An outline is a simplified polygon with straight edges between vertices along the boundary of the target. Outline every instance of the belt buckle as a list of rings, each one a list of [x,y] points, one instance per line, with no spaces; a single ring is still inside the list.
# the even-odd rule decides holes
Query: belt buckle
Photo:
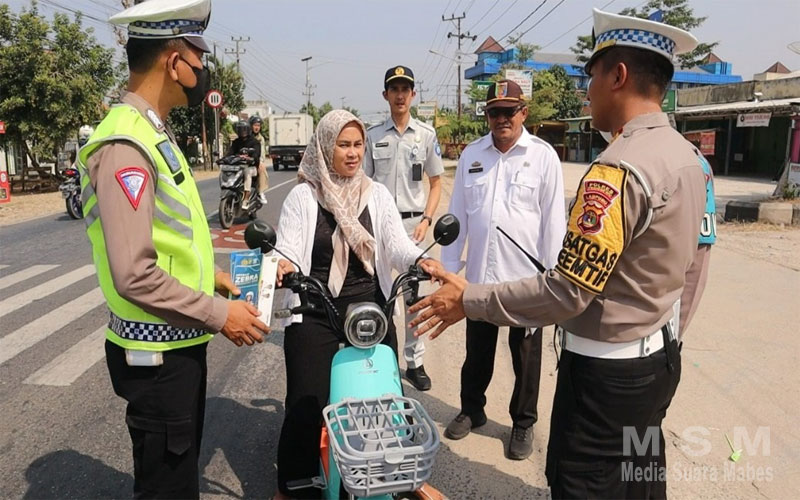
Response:
[[[647,335],[649,336],[643,337],[640,341],[640,353],[639,357],[642,358],[649,356],[651,351],[650,345],[650,339],[652,335]]]

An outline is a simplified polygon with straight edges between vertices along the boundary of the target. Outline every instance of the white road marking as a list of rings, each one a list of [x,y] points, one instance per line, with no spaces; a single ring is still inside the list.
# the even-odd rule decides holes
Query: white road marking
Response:
[[[105,302],[101,289],[97,287],[91,291],[65,304],[38,318],[0,339],[0,364],[4,363],[52,334]]]
[[[35,300],[45,297],[77,282],[87,277],[95,274],[95,266],[91,264],[74,270],[47,282],[10,297],[0,302],[0,317],[4,316],[9,313],[29,304]]]
[[[23,381],[26,384],[56,386],[69,386],[96,363],[105,357],[105,333],[108,327],[104,326],[87,336]]]
[[[4,277],[0,281],[0,289],[3,289],[25,280],[43,273],[58,267],[58,265],[35,265],[28,268]],[[1,268],[7,266],[0,266]]]
[[[0,270],[1,270],[5,268],[9,267],[9,265],[0,265]]]

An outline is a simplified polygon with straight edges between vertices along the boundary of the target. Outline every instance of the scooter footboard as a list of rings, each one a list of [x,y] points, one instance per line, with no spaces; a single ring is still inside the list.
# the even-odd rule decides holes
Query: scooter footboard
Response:
[[[330,447],[345,488],[350,493],[357,496],[370,496],[417,490],[431,476],[435,458],[440,444],[440,439],[435,424],[419,402],[413,399],[400,396],[389,395],[378,398],[364,399],[347,399],[326,407],[323,413],[330,440]]]

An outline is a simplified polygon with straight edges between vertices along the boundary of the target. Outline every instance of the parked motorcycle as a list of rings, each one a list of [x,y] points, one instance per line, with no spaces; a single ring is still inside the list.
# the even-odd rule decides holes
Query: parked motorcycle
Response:
[[[297,271],[284,276],[282,286],[299,295],[301,304],[296,307],[274,311],[272,318],[288,318],[296,314],[323,313],[332,327],[344,341],[331,364],[329,405],[323,409],[324,426],[320,448],[320,474],[312,478],[290,482],[288,487],[292,490],[314,487],[323,490],[323,499],[350,498],[390,499],[395,498],[436,499],[445,497],[426,482],[430,478],[440,440],[436,425],[419,402],[404,396],[396,355],[392,348],[381,343],[387,332],[396,299],[401,295],[408,295],[407,304],[418,302],[418,282],[431,279],[417,264],[434,244],[449,245],[458,237],[459,221],[453,214],[446,214],[438,220],[434,229],[434,242],[406,272],[400,274],[393,283],[390,296],[383,308],[372,302],[362,302],[348,306],[345,317],[341,317],[333,303],[333,298],[327,286],[315,278],[304,274],[298,264],[293,263]],[[276,235],[272,227],[261,221],[254,221],[245,230],[245,240],[250,248],[259,248],[265,253],[275,249]]]
[[[250,190],[247,210],[242,208],[244,193],[244,181],[245,169],[252,169],[253,174],[257,173],[255,162],[251,155],[255,152],[250,148],[243,148],[238,154],[226,156],[219,161],[220,174],[219,179],[221,191],[220,195],[219,214],[220,225],[225,229],[230,228],[236,218],[246,214],[251,219],[255,219],[257,212],[262,206],[258,196],[257,188]]]
[[[63,173],[65,180],[60,184],[59,189],[65,202],[67,212],[72,219],[79,219],[83,218],[82,208],[80,178],[79,171],[75,168],[71,167],[64,170]]]

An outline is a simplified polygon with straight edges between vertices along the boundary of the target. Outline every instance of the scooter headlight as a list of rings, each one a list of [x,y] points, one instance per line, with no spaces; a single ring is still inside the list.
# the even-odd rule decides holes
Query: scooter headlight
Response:
[[[388,330],[388,321],[383,311],[377,304],[369,302],[351,304],[348,308],[344,328],[347,340],[355,347],[365,349],[373,346],[381,342],[385,336]]]

